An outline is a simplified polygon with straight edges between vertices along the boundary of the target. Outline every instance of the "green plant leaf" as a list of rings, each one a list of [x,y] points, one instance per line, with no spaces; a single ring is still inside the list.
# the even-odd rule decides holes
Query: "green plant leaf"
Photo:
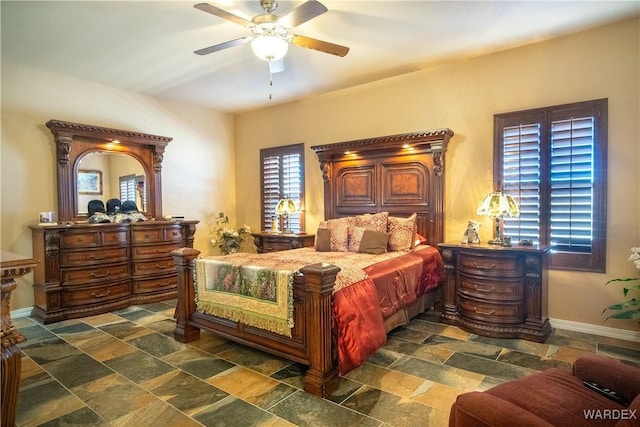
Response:
[[[635,277],[637,278],[624,278],[612,279],[606,282],[605,285],[608,285],[609,283],[616,282],[622,282],[635,281],[640,280],[640,277]],[[635,286],[640,286],[640,283],[637,285]]]

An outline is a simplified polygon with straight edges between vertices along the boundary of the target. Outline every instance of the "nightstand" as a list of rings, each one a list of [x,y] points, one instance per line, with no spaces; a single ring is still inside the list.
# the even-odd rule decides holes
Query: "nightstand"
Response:
[[[521,338],[543,343],[551,331],[547,315],[547,257],[549,247],[515,245],[511,247],[483,244],[440,243],[439,246],[443,256],[446,270],[444,308],[440,319],[445,323],[455,325],[463,329],[476,334],[499,338]]]
[[[277,233],[261,232],[259,233],[252,233],[258,253],[263,253],[280,251],[313,246],[315,241],[315,234],[293,234]]]

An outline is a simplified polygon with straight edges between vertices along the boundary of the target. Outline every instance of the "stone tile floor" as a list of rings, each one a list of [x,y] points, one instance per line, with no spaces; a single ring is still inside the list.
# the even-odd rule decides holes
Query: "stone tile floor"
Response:
[[[473,390],[484,390],[502,382],[521,377],[552,367],[568,369],[577,357],[585,353],[598,353],[621,359],[640,367],[640,343],[555,329],[545,343],[482,337],[438,322],[438,313],[424,313],[407,325],[390,332],[387,344],[363,365],[342,378],[339,389],[325,400],[301,391],[303,367],[295,363],[235,344],[203,331],[199,340],[188,344],[179,343],[172,338],[174,300],[133,307],[101,315],[43,325],[30,318],[15,319],[14,324],[28,339],[20,345],[23,356],[17,415],[17,426],[235,426],[447,426],[450,406],[458,394]]]

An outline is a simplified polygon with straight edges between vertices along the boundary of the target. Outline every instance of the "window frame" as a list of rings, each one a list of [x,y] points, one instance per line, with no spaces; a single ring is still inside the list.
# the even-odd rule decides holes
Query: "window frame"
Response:
[[[496,189],[502,189],[504,169],[503,144],[504,129],[512,126],[540,124],[540,187],[539,234],[541,246],[551,246],[551,124],[577,115],[593,117],[593,172],[591,211],[591,249],[589,253],[551,250],[548,259],[550,269],[598,272],[605,272],[606,266],[607,166],[608,128],[608,99],[600,99],[498,114],[494,114],[494,184]]]
[[[260,177],[261,199],[260,213],[262,230],[271,231],[271,221],[267,222],[267,217],[271,217],[276,214],[266,212],[265,207],[265,157],[279,157],[281,162],[284,156],[291,155],[299,155],[299,174],[298,178],[299,182],[299,211],[298,215],[300,227],[299,231],[294,229],[294,233],[305,233],[305,148],[304,143],[297,143],[288,145],[272,147],[260,149]],[[280,189],[279,198],[285,197],[284,190],[284,182],[283,169],[279,174]],[[283,231],[283,225],[279,223],[279,229]]]

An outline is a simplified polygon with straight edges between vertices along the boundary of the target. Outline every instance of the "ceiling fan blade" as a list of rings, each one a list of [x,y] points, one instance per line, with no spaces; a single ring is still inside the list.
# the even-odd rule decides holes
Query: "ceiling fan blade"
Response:
[[[227,20],[246,27],[249,27],[253,25],[251,21],[233,14],[210,4],[206,3],[201,3],[193,5],[195,8]]]
[[[276,73],[283,72],[284,70],[284,61],[281,57],[281,59],[268,61],[270,72],[274,74]]]
[[[339,45],[304,36],[296,35],[294,33],[291,43],[302,47],[311,49],[331,54],[338,56],[343,57],[349,52],[349,48],[344,46]]]
[[[204,55],[232,47],[248,43],[254,38],[248,35],[247,37],[236,39],[219,44],[205,48],[194,51],[194,53],[200,55]]]
[[[278,23],[288,28],[293,28],[328,11],[328,9],[321,3],[315,0],[309,0],[291,11],[286,15],[279,19]]]

